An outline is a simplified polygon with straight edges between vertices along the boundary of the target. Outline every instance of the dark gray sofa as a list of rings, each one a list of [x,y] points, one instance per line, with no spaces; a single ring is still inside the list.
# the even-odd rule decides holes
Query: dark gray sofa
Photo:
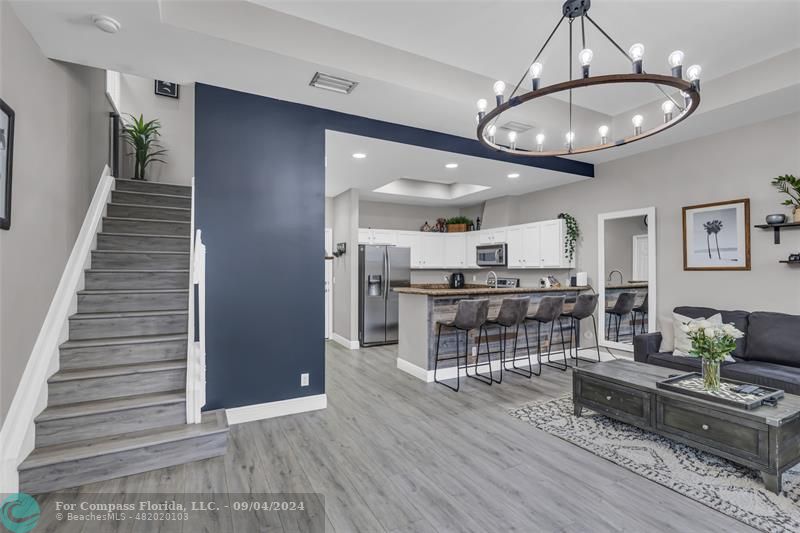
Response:
[[[737,342],[737,346],[732,355],[736,362],[724,362],[721,369],[722,377],[781,389],[790,394],[800,394],[800,316],[768,312],[723,311],[704,307],[676,307],[673,312],[693,318],[708,317],[721,312],[723,323],[732,323],[746,335]],[[634,357],[636,361],[657,365],[685,372],[700,371],[702,362],[698,358],[673,356],[671,352],[659,352],[662,339],[660,332],[635,336],[634,341]]]

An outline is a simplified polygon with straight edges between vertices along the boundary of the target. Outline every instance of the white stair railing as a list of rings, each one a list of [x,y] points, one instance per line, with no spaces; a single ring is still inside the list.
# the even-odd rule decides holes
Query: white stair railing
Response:
[[[202,240],[201,230],[195,228],[195,183],[193,177],[192,182],[191,241],[190,246],[190,273],[187,349],[186,396],[186,416],[187,424],[201,423],[202,409],[206,402],[206,363],[205,340],[205,260],[206,248]]]

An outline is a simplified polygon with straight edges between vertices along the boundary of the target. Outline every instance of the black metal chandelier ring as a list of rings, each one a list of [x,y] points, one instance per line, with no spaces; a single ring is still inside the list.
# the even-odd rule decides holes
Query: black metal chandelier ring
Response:
[[[485,114],[478,122],[477,135],[481,143],[492,149],[519,156],[553,156],[574,155],[602,150],[634,142],[659,133],[685,120],[696,110],[700,102],[700,94],[696,84],[678,77],[666,75],[642,73],[632,73],[628,74],[617,74],[580,78],[551,85],[513,97]],[[488,133],[489,128],[505,111],[541,97],[578,88],[600,85],[624,83],[646,83],[669,86],[681,91],[684,107],[676,109],[678,113],[658,126],[626,137],[601,144],[575,148],[570,144],[559,150],[527,150],[499,144]]]

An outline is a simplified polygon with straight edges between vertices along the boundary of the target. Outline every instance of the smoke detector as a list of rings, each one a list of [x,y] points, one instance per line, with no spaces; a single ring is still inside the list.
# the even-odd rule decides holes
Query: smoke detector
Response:
[[[111,17],[103,15],[96,15],[92,17],[92,21],[95,26],[101,30],[107,33],[114,34],[118,32],[121,28],[121,24],[115,19]]]
[[[358,84],[358,82],[318,72],[316,72],[309,84],[310,86],[343,94],[350,94]]]

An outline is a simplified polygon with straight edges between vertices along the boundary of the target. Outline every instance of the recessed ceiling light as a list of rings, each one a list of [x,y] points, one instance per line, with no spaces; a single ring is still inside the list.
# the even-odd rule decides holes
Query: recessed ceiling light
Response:
[[[511,173],[506,176],[511,179],[515,179],[520,177],[520,174],[518,173]]]
[[[444,166],[449,169],[453,169],[458,167],[458,164],[456,163],[448,163]]]
[[[118,21],[110,17],[103,15],[97,15],[92,17],[92,21],[96,27],[103,31],[107,33],[113,34],[118,32],[121,26]]]
[[[356,152],[358,153],[352,153],[352,157],[356,159],[363,159],[367,157],[365,153]]]

